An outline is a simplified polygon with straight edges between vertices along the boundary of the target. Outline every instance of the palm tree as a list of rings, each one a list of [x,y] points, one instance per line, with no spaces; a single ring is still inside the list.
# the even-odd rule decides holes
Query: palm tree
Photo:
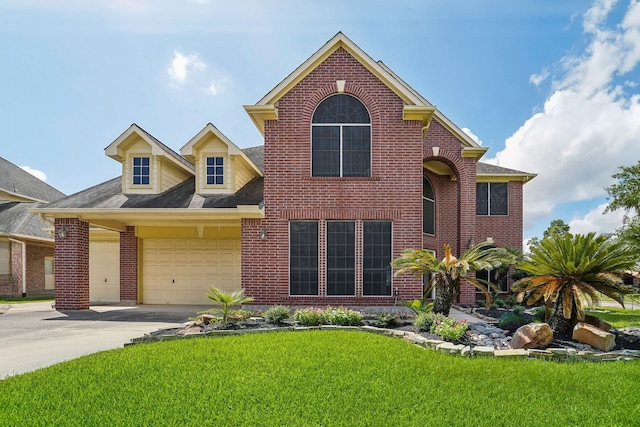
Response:
[[[488,289],[492,284],[469,275],[471,271],[492,269],[515,263],[515,257],[504,249],[492,247],[489,243],[483,242],[468,249],[459,259],[452,255],[450,245],[444,244],[444,258],[440,261],[430,251],[422,249],[413,249],[405,250],[401,256],[392,262],[392,266],[400,269],[394,274],[396,276],[406,273],[422,276],[426,274],[433,274],[426,287],[424,292],[426,296],[434,286],[436,290],[436,296],[433,307],[433,312],[440,313],[448,316],[452,302],[459,293],[461,281],[465,280],[484,293],[487,306],[491,303],[491,295]]]
[[[571,336],[574,324],[585,317],[584,303],[598,304],[600,293],[612,298],[624,307],[623,296],[630,291],[624,286],[619,274],[635,266],[636,258],[625,243],[608,235],[596,236],[594,232],[584,235],[559,234],[550,236],[531,248],[531,254],[516,267],[527,272],[532,276],[520,279],[512,285],[512,290],[518,293],[518,301],[531,305],[542,300],[546,306],[546,320],[557,335],[567,338]]]
[[[207,295],[207,298],[221,305],[222,317],[222,322],[227,324],[230,310],[232,305],[239,305],[253,301],[253,298],[245,296],[243,289],[227,293],[215,287],[211,287]]]

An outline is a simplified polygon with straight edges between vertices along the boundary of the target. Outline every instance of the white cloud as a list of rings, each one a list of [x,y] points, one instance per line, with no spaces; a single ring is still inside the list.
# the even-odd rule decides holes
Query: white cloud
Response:
[[[196,53],[184,54],[178,50],[174,50],[174,55],[170,66],[167,70],[172,83],[176,86],[180,86],[184,84],[192,73],[204,70],[206,68],[206,64],[202,61]]]
[[[474,134],[470,129],[465,127],[466,128],[462,128],[461,130],[474,140],[478,145],[482,145],[483,144],[482,142],[477,135]]]
[[[46,182],[47,181],[47,177],[45,173],[39,170],[31,168],[32,167],[26,166],[20,166],[20,168],[34,176],[39,179]]]
[[[531,75],[529,80],[533,85],[538,86],[543,82],[549,77],[550,73],[548,69],[544,69],[541,73],[537,74],[533,74]]]
[[[210,83],[206,90],[210,95],[215,96],[219,94],[223,93],[225,88],[224,83],[222,80],[215,80]]]
[[[589,44],[581,54],[565,57],[560,60],[561,74],[554,76],[552,92],[545,102],[542,110],[526,120],[516,132],[505,141],[505,147],[492,161],[499,165],[539,174],[525,188],[525,228],[538,219],[548,218],[554,208],[565,203],[602,197],[606,194],[604,188],[613,182],[611,175],[616,172],[618,166],[634,164],[638,159],[629,153],[637,153],[637,137],[640,133],[640,95],[633,86],[618,82],[631,71],[635,70],[640,60],[640,3],[632,0],[621,25],[605,24],[614,2],[601,0],[597,2],[584,16],[583,28]],[[593,215],[583,221],[576,219],[576,227],[591,226],[591,230],[614,231],[606,219]]]
[[[569,223],[571,233],[576,234],[585,234],[589,232],[604,233],[610,233],[623,226],[624,210],[619,210],[602,215],[608,204],[601,204],[583,216],[578,218],[573,218]]]

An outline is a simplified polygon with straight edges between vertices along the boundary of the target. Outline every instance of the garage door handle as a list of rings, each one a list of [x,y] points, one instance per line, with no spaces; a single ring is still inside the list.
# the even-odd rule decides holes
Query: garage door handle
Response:
[[[107,283],[107,278],[106,279],[105,277],[104,282]]]
[[[172,279],[172,283],[175,283],[175,279]]]

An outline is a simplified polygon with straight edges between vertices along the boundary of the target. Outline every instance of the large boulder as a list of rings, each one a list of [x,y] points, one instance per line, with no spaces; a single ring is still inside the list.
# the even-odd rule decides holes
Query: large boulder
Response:
[[[508,345],[513,349],[543,349],[549,346],[553,340],[553,332],[547,323],[530,323],[517,329]]]
[[[589,345],[602,351],[609,351],[615,347],[615,335],[611,333],[602,330],[585,322],[579,322],[574,326],[572,339]]]
[[[585,317],[584,322],[594,326],[597,328],[602,330],[606,332],[609,332],[612,326],[609,323],[602,319],[598,317],[592,315],[586,314]]]

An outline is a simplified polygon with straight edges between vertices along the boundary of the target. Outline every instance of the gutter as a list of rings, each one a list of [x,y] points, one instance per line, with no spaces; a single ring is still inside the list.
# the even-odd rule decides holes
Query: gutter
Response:
[[[12,242],[20,244],[22,247],[22,298],[26,297],[26,243],[22,241],[11,238],[7,239]]]

